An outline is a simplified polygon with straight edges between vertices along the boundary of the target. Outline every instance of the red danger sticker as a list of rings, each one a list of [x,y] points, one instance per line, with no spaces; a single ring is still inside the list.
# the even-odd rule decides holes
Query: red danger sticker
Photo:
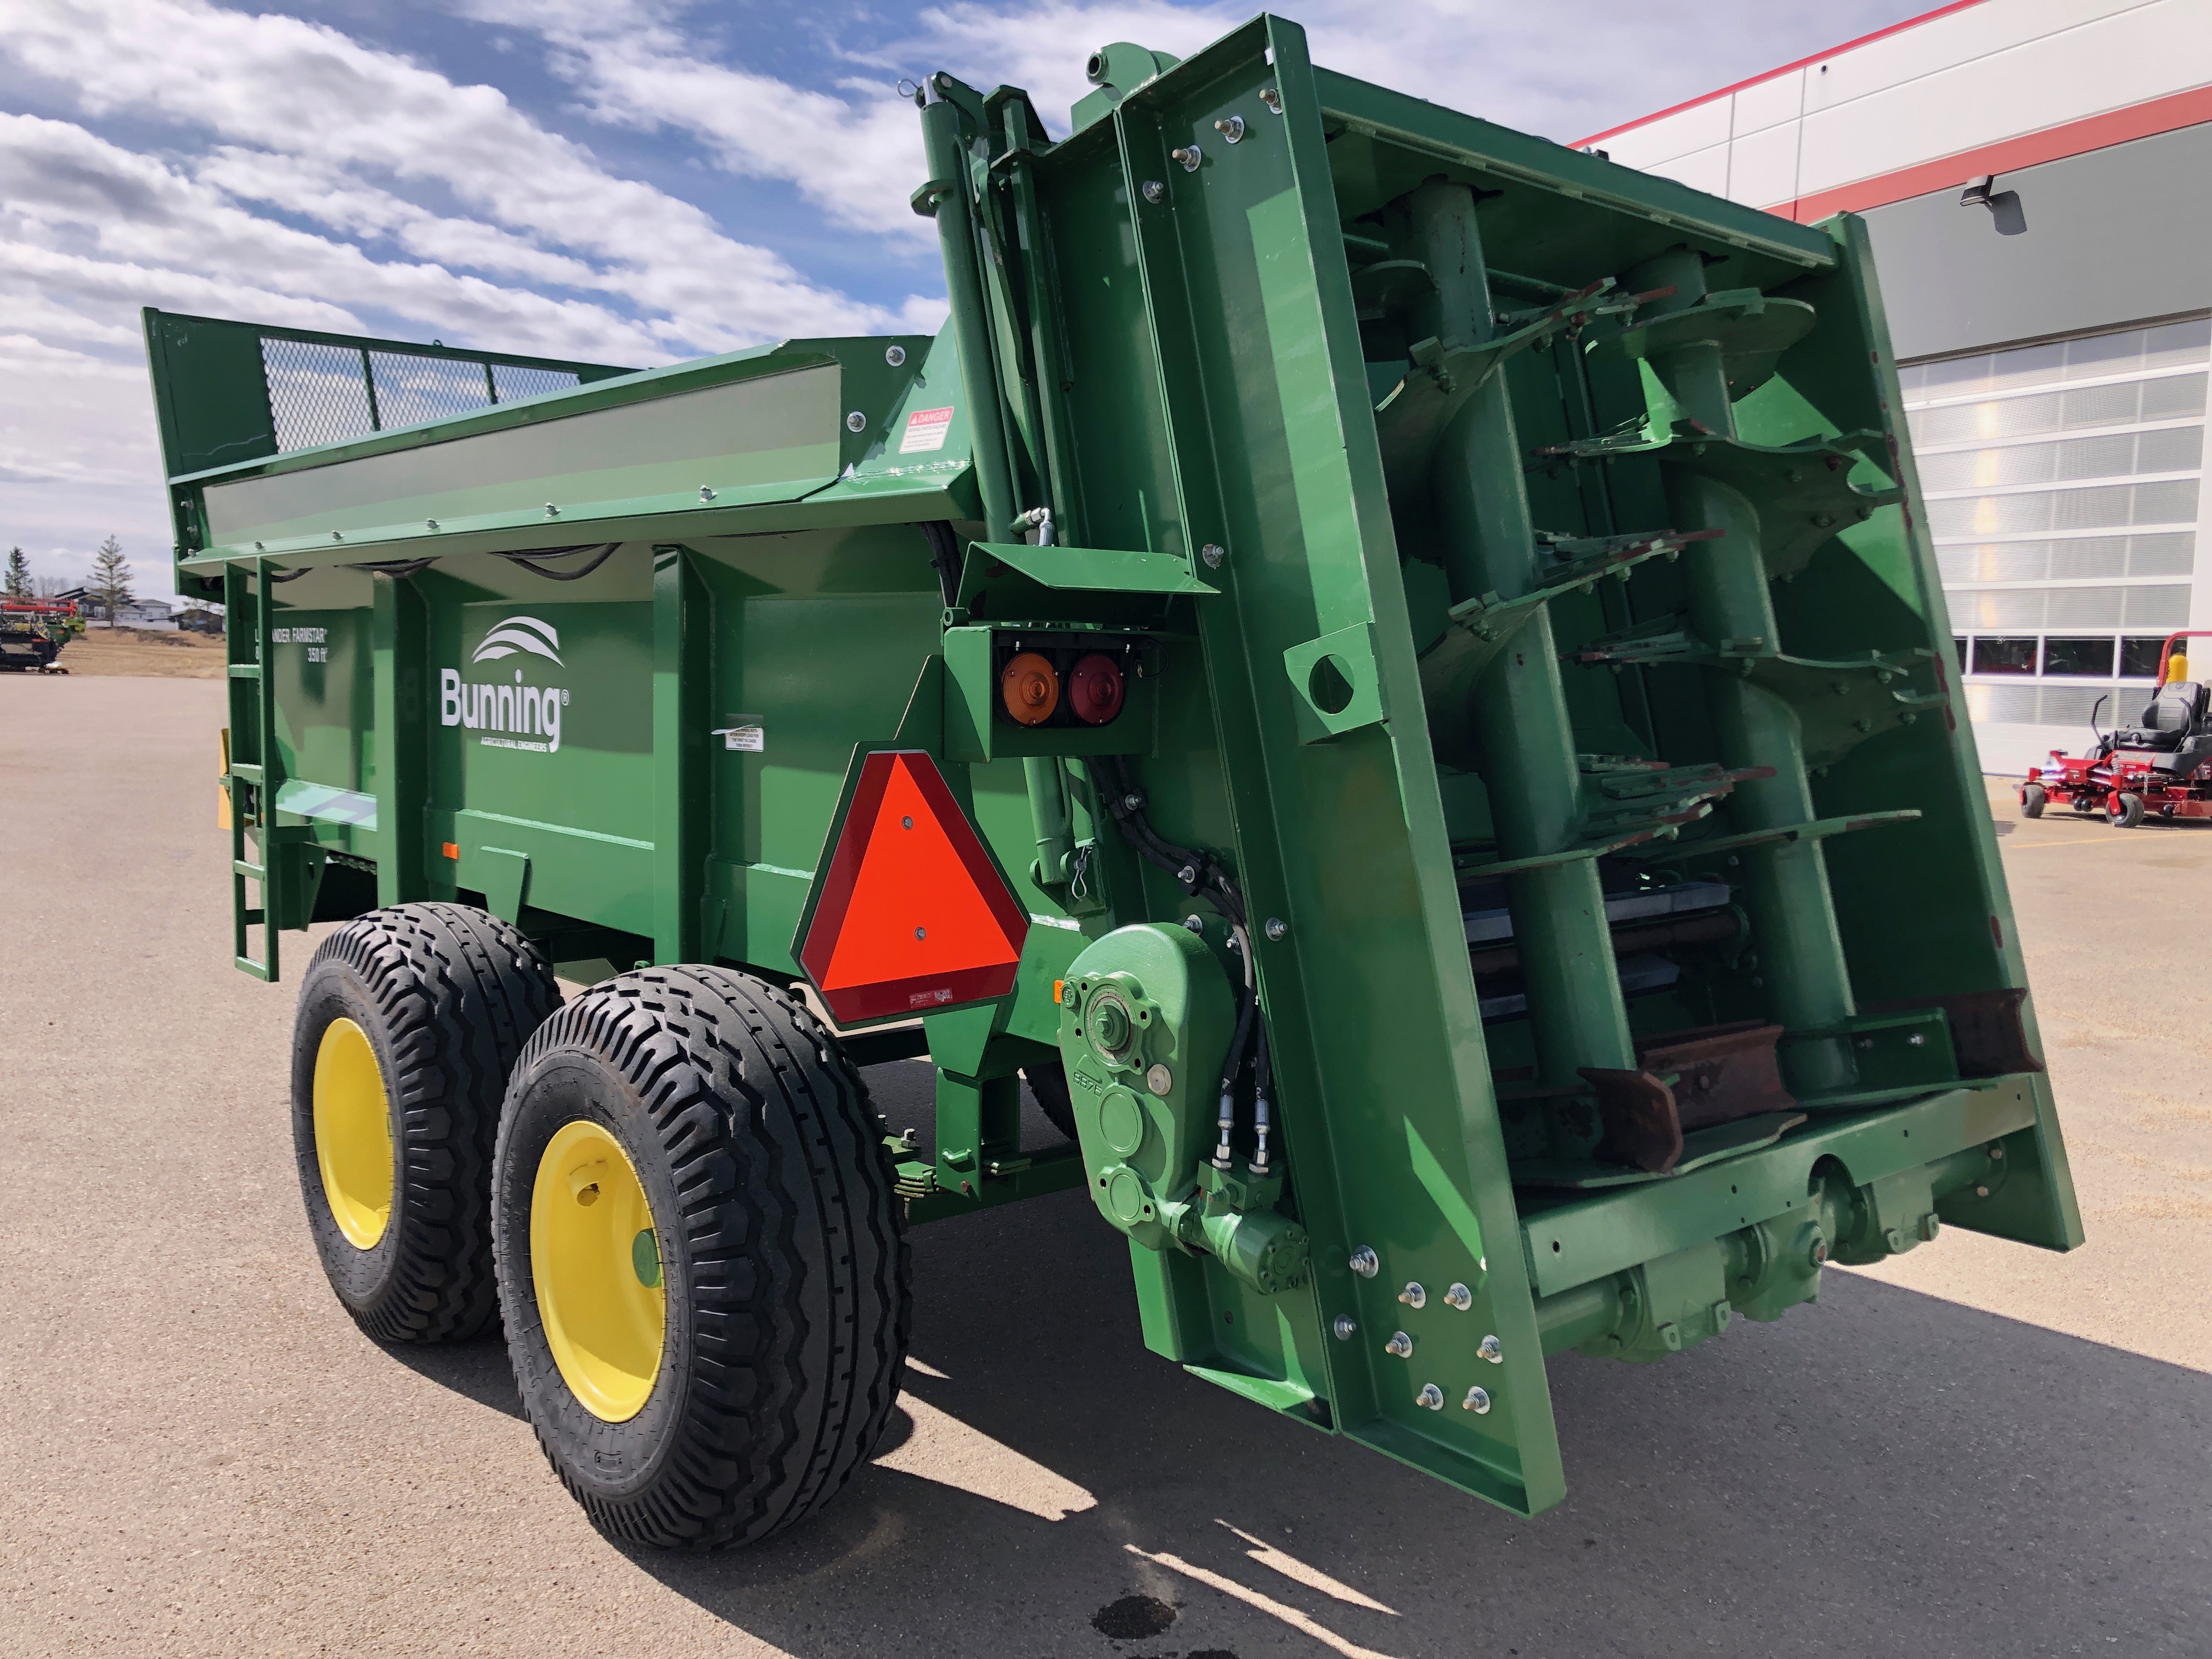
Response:
[[[899,450],[901,453],[942,450],[955,411],[952,407],[910,411]]]

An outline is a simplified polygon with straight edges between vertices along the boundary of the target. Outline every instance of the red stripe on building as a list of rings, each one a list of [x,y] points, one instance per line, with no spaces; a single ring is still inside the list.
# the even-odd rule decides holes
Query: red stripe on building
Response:
[[[1570,148],[1582,148],[1721,98],[1810,65],[1829,61],[1843,53],[1980,3],[1984,0],[1952,0],[1951,3],[1862,36],[1830,49],[1750,77],[1589,137],[1571,142]]]
[[[1808,224],[1838,212],[1865,210],[1938,190],[1960,187],[1977,176],[2001,174],[2212,120],[2212,85],[2207,85],[1990,144],[1768,207],[1765,210]]]

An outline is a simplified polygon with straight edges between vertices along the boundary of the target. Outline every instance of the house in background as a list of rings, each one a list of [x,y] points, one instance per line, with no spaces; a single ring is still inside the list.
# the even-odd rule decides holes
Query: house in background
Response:
[[[168,601],[148,599],[131,600],[119,606],[114,619],[118,626],[150,629],[173,629],[179,626],[173,605]],[[75,602],[81,615],[89,620],[105,624],[108,619],[106,609],[102,601],[84,587],[75,587],[55,596],[57,602]]]
[[[2173,629],[2212,628],[2212,501],[2201,489],[2208,368],[2212,368],[2212,215],[2203,210],[2212,167],[2212,3],[2188,0],[1961,0],[1891,28],[1578,143],[1612,159],[1807,223],[1846,210],[1865,216],[1875,252],[1939,563],[1984,767],[2017,774],[2055,748],[2084,749],[2093,708],[2105,726],[2134,722],[2153,691],[2160,643]]]

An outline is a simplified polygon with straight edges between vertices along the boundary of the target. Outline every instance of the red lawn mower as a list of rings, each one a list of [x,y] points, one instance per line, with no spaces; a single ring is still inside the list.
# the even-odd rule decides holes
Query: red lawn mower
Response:
[[[2177,641],[2212,634],[2212,630],[2185,630],[2169,636],[2161,652],[2157,690],[2142,714],[2139,727],[2099,733],[2095,750],[2081,758],[2051,750],[2052,767],[2031,768],[2019,789],[2021,815],[2039,818],[2047,802],[2063,802],[2084,817],[2101,811],[2114,828],[2134,828],[2151,813],[2165,819],[2212,818],[2212,709],[2208,709],[2208,686],[2189,678],[2188,658],[2174,651]]]

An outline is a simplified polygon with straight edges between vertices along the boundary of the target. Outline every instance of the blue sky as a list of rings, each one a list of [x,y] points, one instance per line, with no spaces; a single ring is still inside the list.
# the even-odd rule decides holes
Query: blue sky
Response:
[[[40,574],[82,580],[92,547],[112,532],[136,560],[142,593],[167,595],[167,527],[137,316],[140,306],[644,366],[794,335],[935,328],[943,309],[933,231],[906,204],[922,173],[915,115],[893,83],[942,67],[977,83],[1026,86],[1052,119],[1080,94],[1086,52],[1117,39],[1185,54],[1249,15],[1244,6],[1125,0],[883,7],[854,4],[693,6],[674,0],[338,0],[263,12],[194,0],[9,0],[0,9],[0,546],[21,544]],[[1923,11],[1913,0],[1704,0],[1693,8],[1632,0],[1319,0],[1286,13],[1308,27],[1319,62],[1536,133],[1570,141]]]

